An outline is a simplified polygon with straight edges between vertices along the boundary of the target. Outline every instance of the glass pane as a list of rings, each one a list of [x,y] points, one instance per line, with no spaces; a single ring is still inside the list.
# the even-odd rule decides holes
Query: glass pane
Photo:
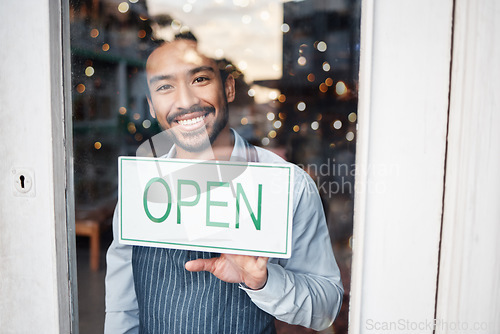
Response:
[[[105,253],[112,240],[111,220],[117,197],[118,179],[117,156],[135,156],[139,145],[162,130],[149,112],[145,71],[147,56],[160,40],[171,40],[178,34],[192,34],[198,41],[199,49],[225,66],[236,79],[236,101],[230,104],[229,125],[252,144],[263,147],[302,167],[316,183],[321,197],[336,259],[340,268],[345,292],[341,312],[331,328],[325,332],[346,333],[349,298],[355,155],[359,42],[360,0],[305,0],[301,1],[265,0],[206,0],[202,1],[132,0],[122,2],[111,0],[70,0],[73,101],[74,151],[80,327],[81,333],[102,333],[104,318],[104,295]],[[278,332],[312,332],[278,323]]]

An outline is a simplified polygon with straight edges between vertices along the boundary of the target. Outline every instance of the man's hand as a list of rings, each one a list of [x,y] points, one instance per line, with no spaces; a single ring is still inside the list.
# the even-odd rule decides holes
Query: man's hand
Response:
[[[185,268],[189,271],[197,272],[202,271],[208,271],[223,281],[231,283],[243,283],[251,289],[257,290],[263,288],[267,281],[267,267],[268,257],[260,257],[239,255],[221,254],[220,257],[208,259],[199,259],[190,261],[185,264]]]

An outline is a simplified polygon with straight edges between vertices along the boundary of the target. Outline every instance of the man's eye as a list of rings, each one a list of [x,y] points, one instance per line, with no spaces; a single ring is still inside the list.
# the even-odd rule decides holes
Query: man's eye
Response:
[[[207,77],[197,77],[194,81],[194,83],[201,83],[205,81],[209,81],[210,79]]]
[[[163,85],[159,87],[155,90],[158,91],[164,91],[172,88],[172,86],[170,85]]]

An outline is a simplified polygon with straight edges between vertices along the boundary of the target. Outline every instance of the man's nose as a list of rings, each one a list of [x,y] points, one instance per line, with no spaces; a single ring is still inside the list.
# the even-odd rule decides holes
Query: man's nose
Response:
[[[184,84],[179,86],[178,85],[177,95],[177,99],[176,103],[178,108],[186,109],[189,108],[194,105],[199,104],[200,101],[193,89],[189,84]]]

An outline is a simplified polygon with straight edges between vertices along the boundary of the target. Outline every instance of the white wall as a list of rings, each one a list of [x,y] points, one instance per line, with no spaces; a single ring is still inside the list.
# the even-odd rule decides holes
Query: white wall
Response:
[[[359,123],[358,129],[353,266],[350,333],[410,333],[414,325],[431,321],[434,317],[443,193],[446,140],[452,22],[452,1],[418,0],[367,0],[363,2],[362,17]],[[432,329],[421,328],[414,333],[432,333]]]
[[[500,327],[500,52],[500,3],[496,0],[456,0],[453,56],[446,179],[443,230],[439,279],[438,309],[437,318],[443,324],[437,327],[437,333],[457,333],[451,327],[458,325],[472,333],[500,333]]]
[[[69,333],[71,329],[70,314],[70,296],[66,222],[66,195],[65,191],[66,165],[64,142],[64,101],[62,87],[61,24],[60,2],[41,0],[37,1],[0,1],[0,109],[0,134],[1,138],[0,161],[0,332],[5,333]],[[13,169],[18,167],[30,169],[34,172],[34,196],[22,197],[15,196]]]

